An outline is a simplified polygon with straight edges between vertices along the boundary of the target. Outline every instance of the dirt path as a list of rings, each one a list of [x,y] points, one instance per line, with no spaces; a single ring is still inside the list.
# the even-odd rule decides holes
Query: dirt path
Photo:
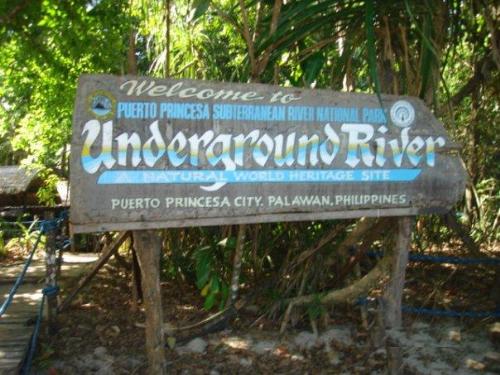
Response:
[[[250,325],[262,314],[261,306],[249,306],[227,330],[181,343],[171,341],[172,347],[166,349],[169,373],[178,374],[344,374],[384,374],[386,358],[385,348],[373,348],[367,331],[362,329],[357,308],[337,308],[331,311],[327,326],[321,327],[318,335],[313,334],[308,325],[299,326],[280,336],[277,323],[264,319],[249,329]],[[146,359],[144,353],[144,330],[136,324],[144,321],[144,311],[133,311],[131,301],[131,284],[127,272],[120,267],[106,266],[83,292],[67,311],[59,316],[60,330],[54,337],[44,337],[37,365],[40,374],[146,374]],[[488,337],[489,321],[445,319],[417,319],[413,316],[405,315],[405,330],[397,338],[402,345],[405,364],[405,374],[458,374],[473,375],[496,373],[487,366],[487,356],[498,351]],[[203,300],[195,288],[173,282],[163,282],[162,287],[165,320],[174,324],[186,325],[201,320],[208,314],[202,310]]]

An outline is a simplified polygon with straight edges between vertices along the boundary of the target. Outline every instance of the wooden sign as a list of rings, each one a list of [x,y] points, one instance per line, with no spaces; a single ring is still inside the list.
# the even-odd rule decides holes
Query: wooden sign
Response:
[[[239,84],[186,80],[166,80],[131,76],[87,75],[80,78],[74,115],[71,157],[71,221],[74,232],[81,232],[281,221],[350,218],[365,216],[394,216],[446,211],[463,195],[465,181],[464,173],[456,148],[441,125],[419,99],[408,97],[382,96],[381,101],[374,95],[338,93],[326,90],[311,90],[255,84]]]

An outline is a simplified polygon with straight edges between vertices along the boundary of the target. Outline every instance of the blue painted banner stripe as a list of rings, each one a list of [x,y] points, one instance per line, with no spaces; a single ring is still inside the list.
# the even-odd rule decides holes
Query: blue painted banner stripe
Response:
[[[215,183],[222,182],[231,184],[266,183],[346,183],[408,182],[415,180],[421,174],[421,169],[358,169],[354,170],[340,169],[327,169],[323,170],[305,169],[290,169],[284,170],[272,169],[270,170],[238,170],[234,171],[220,170],[177,170],[173,171],[165,170],[116,170],[103,172],[99,177],[97,183],[102,185],[115,184],[196,184]]]

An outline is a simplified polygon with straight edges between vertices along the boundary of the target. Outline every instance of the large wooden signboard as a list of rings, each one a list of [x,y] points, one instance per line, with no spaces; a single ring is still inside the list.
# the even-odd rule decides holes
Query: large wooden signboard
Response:
[[[163,80],[144,77],[97,75],[88,75],[80,78],[74,115],[71,157],[71,221],[74,232],[82,232],[279,221],[406,215],[446,211],[463,195],[465,177],[456,149],[440,124],[420,100],[409,97],[382,96],[381,101],[374,95],[340,93],[324,90],[310,90],[255,84],[239,84],[186,80]]]

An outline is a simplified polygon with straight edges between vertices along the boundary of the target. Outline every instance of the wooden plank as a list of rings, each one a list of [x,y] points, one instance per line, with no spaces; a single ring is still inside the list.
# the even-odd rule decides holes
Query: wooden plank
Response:
[[[6,323],[2,323],[2,332],[14,329],[21,329],[26,330],[27,328],[27,326],[23,324],[12,322],[11,323],[5,322]]]
[[[32,313],[34,314],[27,314],[23,316],[19,316],[7,318],[2,318],[2,320],[0,320],[0,327],[7,324],[14,324],[27,325],[28,321],[29,321],[34,318],[36,318],[36,313]]]
[[[10,337],[5,338],[5,342],[3,342],[0,346],[0,350],[9,350],[13,348],[22,348],[26,349],[28,347],[28,343],[31,337],[31,332],[28,334],[21,335],[17,338],[8,338]]]
[[[80,232],[97,232],[127,230],[139,229],[144,230],[159,228],[172,228],[196,226],[209,226],[264,223],[288,221],[330,220],[339,219],[353,219],[363,217],[387,217],[414,216],[424,214],[443,214],[447,212],[447,209],[432,208],[434,209],[424,208],[409,207],[407,208],[377,209],[355,210],[344,212],[338,212],[306,213],[294,212],[264,215],[252,215],[228,217],[215,217],[207,219],[201,218],[177,220],[151,221],[138,223],[116,222],[105,222],[97,224],[86,224],[82,225],[72,224],[72,230],[77,233]]]
[[[0,350],[0,360],[7,359],[14,359],[21,358],[24,356],[25,352],[24,348],[20,347],[16,348],[12,348],[7,351]]]
[[[18,358],[5,358],[1,360],[0,361],[0,366],[4,368],[15,368],[19,365],[20,361]]]

